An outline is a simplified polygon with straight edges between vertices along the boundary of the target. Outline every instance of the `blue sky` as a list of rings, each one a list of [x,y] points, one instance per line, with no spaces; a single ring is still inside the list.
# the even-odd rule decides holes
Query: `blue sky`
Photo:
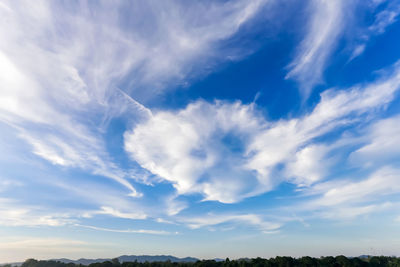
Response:
[[[290,1],[262,0],[208,1],[132,1],[128,3],[111,1],[0,1],[0,218],[0,262],[20,261],[30,257],[44,259],[61,257],[76,258],[114,257],[124,254],[167,254],[205,258],[271,257],[278,255],[303,256],[379,254],[397,255],[400,247],[400,60],[400,2],[380,0]]]

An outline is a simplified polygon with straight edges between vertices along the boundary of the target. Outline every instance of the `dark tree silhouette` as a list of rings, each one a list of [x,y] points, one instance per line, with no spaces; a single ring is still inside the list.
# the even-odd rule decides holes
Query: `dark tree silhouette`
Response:
[[[326,257],[314,258],[306,256],[301,258],[283,257],[277,257],[269,259],[260,258],[248,259],[230,260],[228,257],[225,261],[203,260],[195,262],[173,262],[169,261],[149,262],[125,262],[121,263],[117,258],[99,263],[93,263],[87,266],[74,264],[75,263],[65,263],[57,261],[40,261],[33,259],[27,259],[20,267],[311,267],[315,266],[322,267],[361,267],[374,266],[400,267],[400,258],[394,257],[378,256],[362,258],[348,258],[342,255],[334,257],[330,256]],[[2,267],[13,267],[8,265]]]

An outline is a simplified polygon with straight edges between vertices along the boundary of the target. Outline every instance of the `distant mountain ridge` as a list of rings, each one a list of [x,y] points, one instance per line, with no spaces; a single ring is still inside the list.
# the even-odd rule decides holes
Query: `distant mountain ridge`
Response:
[[[195,262],[199,260],[199,259],[192,257],[179,258],[174,256],[168,255],[157,255],[153,256],[147,255],[139,255],[141,256],[133,255],[123,255],[116,258],[122,263],[125,262],[135,262],[133,261],[142,262],[161,262],[165,261],[178,262]],[[110,258],[88,259],[83,258],[76,260],[72,260],[64,258],[59,258],[61,259],[53,259],[51,260],[58,261],[65,263],[70,263],[86,265],[93,263],[103,262],[113,260]]]

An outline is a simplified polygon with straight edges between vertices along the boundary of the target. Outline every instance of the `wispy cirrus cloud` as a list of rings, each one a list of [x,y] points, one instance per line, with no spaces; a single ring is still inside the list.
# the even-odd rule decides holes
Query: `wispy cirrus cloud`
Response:
[[[385,164],[392,164],[398,160],[400,153],[398,148],[400,144],[400,116],[395,116],[385,119],[379,120],[372,124],[365,132],[363,139],[363,146],[350,154],[350,160],[353,164],[360,165],[367,168],[372,167],[381,166]]]
[[[367,46],[369,40],[374,36],[383,34],[388,26],[396,22],[400,11],[400,5],[399,1],[381,2],[376,3],[373,1],[359,2],[314,0],[309,2],[306,27],[304,31],[304,37],[300,43],[296,48],[294,58],[287,67],[288,71],[285,79],[293,79],[298,82],[303,98],[307,99],[312,90],[316,85],[324,83],[323,74],[331,59],[331,55],[338,49],[338,45],[341,39],[346,40],[345,49],[350,49],[349,62],[363,53]],[[355,16],[358,7],[365,8],[364,12],[369,12],[374,16],[374,20],[366,27],[361,27],[357,24],[365,24],[366,22],[357,20]]]
[[[380,34],[384,33],[384,32],[388,26],[394,23],[398,18],[398,16],[400,12],[400,2],[398,1],[391,1],[391,2],[387,4],[386,8],[380,11],[375,15],[375,19],[371,26],[367,29],[373,33]]]
[[[296,49],[296,54],[293,60],[288,66],[289,71],[285,79],[295,79],[300,85],[301,90],[304,97],[308,97],[313,87],[323,81],[322,76],[328,60],[336,46],[339,40],[346,22],[346,16],[347,10],[352,8],[351,3],[344,1],[331,1],[318,0],[314,1],[309,1],[308,20],[304,38]]]
[[[164,235],[177,234],[174,232],[170,232],[163,230],[141,229],[134,230],[132,229],[114,229],[82,224],[82,220],[91,218],[95,216],[104,215],[113,216],[111,217],[133,220],[143,220],[147,218],[147,215],[137,212],[123,212],[110,207],[101,207],[101,210],[93,211],[75,210],[68,213],[61,213],[49,210],[48,207],[44,207],[32,205],[29,206],[12,199],[4,199],[0,198],[0,226],[17,227],[53,227],[74,226],[86,228],[94,230],[103,231],[123,233]]]
[[[370,10],[375,13],[374,17],[374,21],[365,29],[361,30],[361,35],[353,48],[352,53],[349,60],[352,60],[357,57],[361,55],[365,50],[367,48],[368,42],[372,37],[383,34],[389,26],[396,22],[400,13],[400,2],[396,0],[394,1],[384,1],[376,3],[373,2],[371,3],[368,2]],[[381,8],[381,6],[385,6],[379,11],[376,11],[377,8]]]
[[[161,235],[166,235],[177,234],[179,233],[175,232],[174,233],[162,230],[139,229],[136,230],[132,229],[113,229],[100,227],[87,225],[75,224],[75,226],[80,227],[86,228],[99,231],[111,232],[120,233],[142,234]]]
[[[314,216],[338,220],[347,219],[353,219],[360,216],[367,216],[374,213],[397,210],[397,205],[398,199],[395,197],[398,193],[400,189],[397,184],[400,174],[397,165],[398,165],[400,140],[398,140],[398,115],[393,117],[378,119],[360,129],[362,135],[346,135],[329,146],[331,152],[341,146],[346,147],[345,151],[351,151],[351,153],[343,152],[338,154],[345,158],[350,167],[359,169],[362,173],[357,173],[337,179],[333,179],[325,182],[317,183],[310,187],[301,189],[302,194],[307,197],[312,196],[312,200],[301,202],[301,206],[296,206],[296,210],[301,210],[310,216],[310,212]]]
[[[375,199],[379,199],[381,195],[397,193],[400,189],[396,182],[400,174],[399,170],[388,167],[383,167],[378,170],[365,179],[362,179],[358,181],[340,181],[329,182],[326,184],[322,184],[316,187],[326,187],[327,191],[323,193],[322,197],[315,202],[322,206],[334,206],[340,204],[347,203],[345,204],[364,202]]]
[[[211,226],[215,226],[225,224],[247,224],[255,227],[259,230],[266,233],[270,233],[274,231],[278,231],[282,225],[280,223],[268,221],[264,219],[259,215],[255,214],[209,214],[199,217],[185,218],[181,219],[181,221],[189,226],[189,227],[194,229],[204,227]]]
[[[0,225],[7,226],[62,226],[76,221],[66,214],[58,214],[53,212],[49,212],[40,207],[21,204],[14,200],[10,199],[0,198]]]
[[[353,219],[357,217],[374,213],[395,209],[397,203],[395,199],[389,200],[386,198],[398,194],[400,189],[396,182],[400,176],[399,170],[391,166],[383,166],[374,171],[366,177],[353,177],[345,179],[338,179],[318,184],[305,190],[306,195],[316,195],[312,200],[301,202],[301,205],[296,208],[299,211],[313,217],[333,219],[336,220],[349,219]]]
[[[143,213],[135,212],[137,213],[131,212],[125,212],[117,210],[111,207],[108,207],[104,206],[100,208],[100,210],[85,214],[85,217],[90,217],[94,215],[102,214],[120,218],[136,220],[139,219],[146,219],[147,217],[147,215]]]

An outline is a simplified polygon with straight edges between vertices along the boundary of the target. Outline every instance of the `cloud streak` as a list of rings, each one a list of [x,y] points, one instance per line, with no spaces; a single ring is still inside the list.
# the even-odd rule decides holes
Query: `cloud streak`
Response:
[[[300,85],[303,96],[307,98],[314,86],[322,82],[322,76],[328,60],[336,46],[342,33],[345,22],[345,10],[352,7],[344,1],[334,1],[316,0],[314,1],[309,1],[309,20],[304,38],[296,50],[296,54],[294,59],[288,66],[289,71],[285,79],[295,79]]]
[[[376,12],[374,16],[374,21],[364,30],[362,30],[362,33],[358,41],[356,46],[354,48],[349,60],[353,60],[355,58],[359,56],[364,52],[367,47],[368,41],[374,36],[380,35],[384,33],[389,26],[396,22],[400,13],[400,2],[396,0],[397,1],[391,1],[388,3],[382,3],[374,4],[368,3],[372,12]],[[382,8],[381,10],[377,12],[376,11],[377,8]],[[383,8],[381,6],[385,6]]]
[[[49,213],[38,207],[32,206],[27,206],[19,204],[15,201],[10,199],[4,199],[0,198],[0,225],[7,226],[51,226],[55,227],[70,224],[76,220],[70,218],[70,216],[63,214]]]
[[[123,233],[142,234],[161,235],[167,235],[176,234],[178,233],[173,233],[165,231],[159,230],[154,230],[142,229],[136,230],[128,229],[124,230],[118,229],[112,229],[99,227],[86,225],[76,224],[74,226],[86,228],[94,230],[110,232],[119,233]]]
[[[217,215],[213,214],[209,214],[201,217],[195,217],[181,220],[191,228],[195,229],[208,226],[215,226],[220,225],[226,223],[234,223],[247,224],[255,227],[259,230],[265,233],[270,233],[274,231],[278,231],[282,224],[268,221],[262,219],[261,216],[254,214],[225,214]]]

